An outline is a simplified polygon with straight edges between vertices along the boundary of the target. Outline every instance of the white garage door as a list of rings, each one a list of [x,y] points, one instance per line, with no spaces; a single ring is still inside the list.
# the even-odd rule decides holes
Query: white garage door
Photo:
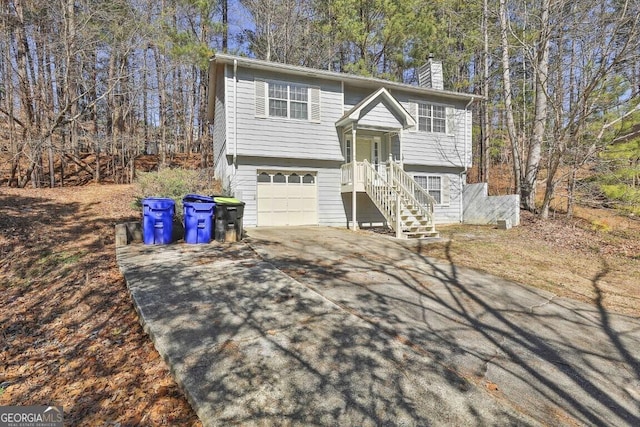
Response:
[[[318,221],[317,208],[317,191],[316,174],[311,172],[271,171],[257,171],[257,226],[309,225],[317,225]]]

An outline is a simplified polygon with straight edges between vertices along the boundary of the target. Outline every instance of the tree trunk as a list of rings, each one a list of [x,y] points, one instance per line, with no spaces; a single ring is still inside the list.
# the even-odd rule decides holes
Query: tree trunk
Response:
[[[228,26],[228,0],[221,0],[222,14],[222,23],[223,27],[222,40],[222,49],[223,53],[228,53],[228,33],[229,35]]]
[[[577,167],[574,166],[573,165],[568,177],[567,194],[567,217],[572,218],[574,214],[574,206],[575,194],[577,171]]]
[[[54,152],[52,143],[52,139],[50,136],[48,139],[47,137],[48,155],[48,161],[50,180],[49,179],[50,188],[54,188],[55,186],[55,165]]]
[[[158,114],[161,137],[161,144],[160,149],[162,153],[161,158],[161,164],[162,166],[166,165],[166,153],[167,149],[166,140],[166,127],[167,125],[165,117],[166,109],[166,103],[165,99],[166,94],[165,90],[164,71],[163,60],[157,46],[153,49],[154,55],[158,86],[158,104],[159,110]]]
[[[490,126],[489,103],[489,81],[490,77],[489,62],[489,49],[488,26],[488,0],[483,0],[483,7],[483,73],[482,94],[485,99],[481,105],[481,131],[479,177],[479,181],[489,183],[489,177],[490,162],[489,158],[489,142],[490,138],[489,133]]]
[[[508,28],[506,8],[506,0],[500,0],[499,6],[500,8],[500,23],[502,54],[503,82],[503,86],[505,105],[505,112],[509,139],[512,151],[515,193],[520,195],[521,189],[520,185],[521,181],[521,171],[520,167],[521,163],[517,134],[513,112],[510,64],[510,57],[508,35]]]
[[[550,25],[549,18],[550,0],[543,0],[542,4],[541,25],[535,64],[535,108],[533,132],[530,139],[527,160],[526,170],[522,185],[522,201],[525,209],[535,213],[536,191],[537,180],[541,158],[541,151],[546,129],[547,111],[547,96],[550,38]]]

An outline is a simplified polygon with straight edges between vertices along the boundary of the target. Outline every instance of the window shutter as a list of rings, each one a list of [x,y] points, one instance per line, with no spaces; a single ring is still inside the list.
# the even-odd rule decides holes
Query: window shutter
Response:
[[[408,113],[414,118],[416,124],[410,128],[409,127],[409,131],[414,132],[418,130],[418,120],[419,122],[418,115],[418,104],[415,102],[411,102],[410,100],[409,105]]]
[[[255,117],[267,117],[266,104],[266,95],[267,85],[265,81],[255,80]]]
[[[450,205],[450,183],[449,176],[445,175],[442,175],[441,178],[442,191],[441,196],[441,205],[445,205],[446,206]]]
[[[310,121],[319,123],[321,120],[320,96],[320,87],[310,87],[310,109],[311,113],[310,117]]]
[[[455,108],[451,107],[446,107],[446,121],[447,119],[446,128],[447,126],[446,132],[447,134],[452,135],[456,133],[457,132],[456,125],[456,112]]]

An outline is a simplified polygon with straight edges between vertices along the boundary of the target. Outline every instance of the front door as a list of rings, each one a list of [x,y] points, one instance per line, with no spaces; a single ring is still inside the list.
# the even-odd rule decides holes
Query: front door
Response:
[[[382,146],[380,137],[374,136],[376,137],[358,137],[356,141],[356,161],[361,162],[365,160],[369,161],[373,165],[376,170],[379,170],[383,159],[382,154]]]

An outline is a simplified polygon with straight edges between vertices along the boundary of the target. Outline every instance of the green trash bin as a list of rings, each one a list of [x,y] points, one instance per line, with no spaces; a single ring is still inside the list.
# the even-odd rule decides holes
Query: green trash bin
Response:
[[[215,216],[214,237],[216,241],[225,242],[231,242],[240,241],[243,237],[243,216],[245,203],[235,198],[218,196],[214,196],[215,208]]]

